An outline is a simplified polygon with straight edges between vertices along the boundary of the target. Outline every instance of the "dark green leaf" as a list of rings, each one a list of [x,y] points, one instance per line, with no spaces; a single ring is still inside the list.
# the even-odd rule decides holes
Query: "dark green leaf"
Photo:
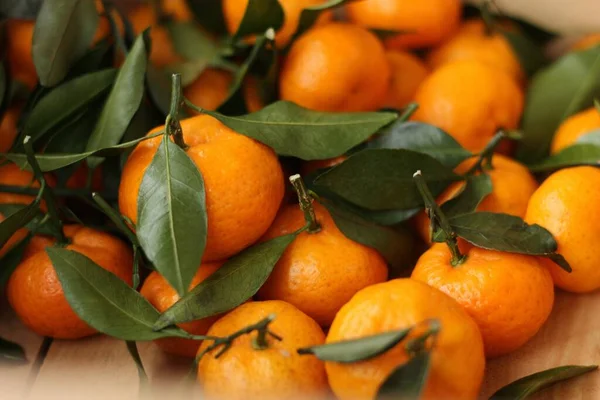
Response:
[[[144,40],[144,36],[149,35],[147,30],[137,38],[123,65],[120,69],[110,94],[97,124],[89,139],[86,149],[89,151],[118,144],[139,107],[143,97],[146,68],[148,57]],[[92,158],[87,161],[92,169],[101,163],[102,159]]]
[[[249,0],[242,20],[236,32],[233,36],[234,40],[251,34],[255,34],[264,32],[270,28],[277,30],[283,25],[285,17],[284,11],[278,0]]]
[[[547,61],[543,52],[542,47],[525,34],[507,29],[503,29],[499,24],[495,27],[500,30],[502,35],[506,38],[520,62],[521,66],[528,77],[532,76],[535,72],[545,65]]]
[[[35,19],[44,0],[30,0],[26,1],[20,0],[4,0],[0,2],[0,15],[9,18],[31,20]]]
[[[504,387],[493,394],[490,400],[522,400],[528,398],[532,395],[559,382],[576,377],[597,369],[597,365],[583,366],[568,365],[547,370],[529,375],[514,382]]]
[[[159,332],[155,331],[151,328],[159,316],[158,311],[142,296],[114,274],[104,269],[82,254],[62,248],[49,247],[46,250],[56,271],[65,295],[71,307],[83,321],[103,333],[124,340],[140,341],[157,339],[162,337],[175,336],[181,336],[179,329],[175,328]]]
[[[160,329],[176,323],[186,322],[211,316],[228,311],[238,306],[256,294],[260,288],[266,281],[278,261],[287,247],[296,237],[298,232],[267,241],[250,247],[233,257],[160,316],[155,325],[155,329]]]
[[[187,4],[194,15],[196,21],[203,27],[209,31],[218,34],[223,34],[227,33],[221,2],[212,0],[187,0]]]
[[[301,35],[313,26],[322,12],[333,9],[339,7],[348,2],[353,0],[328,0],[318,4],[314,5],[304,8],[300,14],[298,26],[291,42]]]
[[[486,212],[474,212],[474,213],[459,215],[450,219],[450,224],[458,236],[479,247],[494,250],[539,256],[547,256],[556,261],[557,244],[551,233],[544,228],[536,224],[530,225],[524,222],[521,218],[511,215]],[[570,268],[566,262],[558,264],[570,273]]]
[[[8,280],[17,266],[21,263],[24,252],[32,236],[28,236],[20,242],[7,252],[0,262],[0,291],[6,287]]]
[[[353,240],[376,250],[383,256],[394,271],[400,271],[408,267],[413,259],[413,254],[415,246],[415,241],[411,232],[405,229],[401,230],[379,225],[365,219],[359,215],[332,202],[327,201],[323,203],[330,213],[334,220],[337,226],[344,235]]]
[[[452,217],[473,212],[474,212],[484,198],[492,192],[492,183],[488,174],[481,174],[476,176],[472,176],[467,179],[466,184],[461,192],[455,197],[444,203],[441,207],[442,210],[447,217]]]
[[[427,381],[429,373],[431,357],[429,352],[421,352],[413,357],[406,363],[398,367],[388,376],[379,389],[376,398],[379,400],[414,400],[420,398]]]
[[[25,353],[22,347],[18,344],[7,340],[0,337],[0,361],[19,362],[23,362],[27,361]]]
[[[379,129],[391,122],[398,116],[393,113],[367,112],[363,113],[328,113],[309,110],[287,101],[280,101],[267,106],[256,113],[235,117],[229,117],[216,112],[205,110],[206,113],[214,117],[238,133],[251,137],[271,147],[280,155],[297,157],[306,160],[320,160],[339,156],[365,140]]]
[[[319,176],[315,182],[315,189],[318,193],[319,187],[323,187],[355,205],[372,210],[411,209],[423,205],[422,198],[413,180],[413,173],[421,169],[431,191],[436,195],[445,189],[450,183],[462,179],[450,169],[444,166],[435,159],[425,154],[403,149],[367,149],[353,155],[343,162]]]
[[[40,197],[30,204],[8,215],[0,224],[0,247],[2,247],[12,236],[15,232],[24,227],[34,219],[38,215],[40,208]]]
[[[32,54],[38,76],[41,84],[47,87],[55,86],[65,77],[72,64],[83,55],[91,43],[98,25],[99,17],[93,0],[54,0],[44,2],[37,16],[33,38]]]
[[[600,95],[600,45],[587,50],[576,52],[570,52],[549,66],[539,71],[533,78],[529,87],[523,120],[524,137],[519,143],[517,157],[527,163],[538,161],[547,154],[553,135],[562,121],[579,111],[592,105],[594,97]]]
[[[138,197],[138,214],[137,235],[144,252],[156,268],[182,297],[187,293],[190,284],[200,264],[206,242],[207,226],[204,183],[198,168],[183,150],[175,144],[165,135],[152,161],[146,170],[140,186]]]
[[[112,69],[108,69],[81,76],[63,84],[51,91],[38,102],[29,115],[23,128],[25,135],[31,136],[34,142],[38,140],[53,129],[66,120],[81,112],[89,104],[100,96],[106,93],[113,83],[116,75],[116,70]]]
[[[549,157],[538,163],[528,166],[531,170],[535,172],[553,170],[568,167],[582,165],[590,165],[595,166],[600,165],[600,130],[597,130],[581,137],[572,145]]]
[[[49,172],[81,161],[92,155],[97,155],[103,157],[118,155],[124,151],[136,145],[141,142],[163,134],[163,131],[155,134],[117,145],[77,154],[46,154],[36,155],[36,158],[43,172]],[[31,170],[26,155],[18,153],[11,153],[1,154],[4,157],[16,164],[22,169]]]
[[[429,124],[418,122],[406,122],[398,121],[386,127],[372,140],[366,143],[366,148],[379,149],[407,149],[427,154],[434,158],[447,167],[453,168],[474,154],[466,150],[452,137],[441,129]]]
[[[74,77],[98,71],[98,70],[111,67],[112,57],[112,51],[113,45],[109,39],[107,38],[101,40],[85,53],[80,59],[75,62],[69,71],[69,77]]]
[[[8,75],[5,69],[4,63],[0,59],[0,117],[2,119],[5,108],[5,104],[7,104],[8,96],[10,96],[9,89],[10,84]]]
[[[169,21],[166,25],[174,46],[176,52],[187,60],[202,61],[207,64],[213,61],[219,54],[217,45],[192,22],[181,22]]]
[[[409,328],[374,335],[357,339],[343,341],[314,346],[312,347],[298,349],[298,354],[314,354],[319,360],[343,363],[352,363],[367,360],[379,356],[394,347],[399,343],[410,333],[411,329]]]
[[[157,68],[150,63],[147,64],[147,76],[146,80],[148,88],[149,96],[153,103],[165,118],[169,113],[170,108],[171,84],[168,74],[164,71]],[[180,112],[180,117],[182,117],[184,113]]]
[[[140,380],[140,385],[146,384],[148,378],[141,358],[135,341],[126,341],[126,345],[129,353],[131,357],[136,365],[138,371],[138,375]]]

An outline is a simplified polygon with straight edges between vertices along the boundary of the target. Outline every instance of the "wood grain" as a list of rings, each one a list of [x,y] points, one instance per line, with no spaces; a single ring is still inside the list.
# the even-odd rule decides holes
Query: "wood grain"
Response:
[[[28,387],[28,383],[35,378],[36,371],[34,367],[43,339],[27,329],[16,317],[10,308],[4,296],[0,294],[0,337],[18,343],[24,348],[27,358],[27,362],[23,364],[3,363],[0,362],[0,387],[2,398],[10,400],[23,398],[27,393]]]

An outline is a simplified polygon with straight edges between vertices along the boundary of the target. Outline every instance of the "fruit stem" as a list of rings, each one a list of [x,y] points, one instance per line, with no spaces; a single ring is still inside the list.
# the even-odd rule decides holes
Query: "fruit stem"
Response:
[[[57,202],[52,190],[48,185],[44,175],[37,161],[32,145],[30,136],[26,136],[24,139],[23,144],[27,159],[36,179],[39,181],[42,194],[47,206],[50,224],[52,228],[53,234],[56,237],[58,246],[65,246],[69,242],[64,234],[62,221],[59,216]]]
[[[478,158],[476,162],[465,174],[467,176],[471,175],[477,172],[482,172],[487,169],[488,170],[493,169],[493,165],[492,161],[495,149],[496,149],[503,139],[508,138],[508,136],[504,130],[499,130],[492,138],[487,144],[483,150],[478,154]]]
[[[484,23],[485,29],[485,36],[491,36],[495,33],[496,29],[495,19],[492,14],[491,7],[492,1],[486,0],[481,4],[480,9],[481,17]]]
[[[413,176],[418,189],[424,201],[427,214],[430,220],[430,237],[433,237],[433,233],[439,228],[443,231],[446,244],[447,244],[452,254],[451,265],[455,267],[465,262],[467,257],[460,252],[456,235],[451,226],[448,219],[437,204],[423,177],[422,173],[419,169]]]
[[[289,179],[297,194],[301,210],[303,211],[307,227],[307,232],[312,234],[320,231],[321,227],[317,220],[313,205],[313,197],[309,194],[303,181],[299,174],[291,175]]]
[[[170,111],[165,123],[166,134],[169,136],[173,136],[174,142],[181,148],[185,150],[188,148],[184,140],[183,133],[179,120],[179,112],[183,103],[182,94],[181,74],[177,73],[172,74],[172,83],[171,98]]]
[[[398,120],[404,122],[408,120],[412,115],[418,109],[419,105],[418,103],[412,102],[407,105],[403,110],[401,114],[399,115]]]

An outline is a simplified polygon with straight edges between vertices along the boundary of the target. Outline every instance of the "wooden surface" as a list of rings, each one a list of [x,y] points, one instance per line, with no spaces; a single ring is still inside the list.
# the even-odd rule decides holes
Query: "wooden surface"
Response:
[[[124,343],[107,337],[98,336],[78,341],[53,341],[39,369],[34,364],[43,341],[26,330],[3,305],[0,309],[0,336],[17,341],[26,347],[29,363],[18,367],[0,364],[0,398],[8,400],[18,399],[39,400],[103,399],[120,400],[137,399],[139,386],[137,371]],[[481,398],[486,399],[498,388],[518,378],[544,369],[567,364],[589,364],[600,363],[600,293],[588,295],[575,295],[558,292],[556,304],[552,316],[538,335],[523,348],[512,354],[489,361]],[[139,343],[139,349],[156,398],[167,399],[193,398],[180,383],[189,368],[189,361],[165,355],[151,343]],[[600,399],[600,372],[594,372],[585,376],[556,386],[543,392],[537,399],[575,400]]]

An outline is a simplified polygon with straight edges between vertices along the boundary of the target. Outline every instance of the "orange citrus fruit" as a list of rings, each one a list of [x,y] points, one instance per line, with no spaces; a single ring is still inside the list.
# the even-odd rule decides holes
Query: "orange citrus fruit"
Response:
[[[185,150],[202,174],[206,192],[206,207],[208,219],[207,242],[203,261],[223,260],[237,253],[259,239],[268,229],[275,217],[283,197],[285,187],[282,170],[276,155],[270,148],[250,138],[235,132],[208,115],[201,115],[181,120],[184,139],[189,148]],[[119,205],[121,213],[137,223],[138,193],[144,174],[159,146],[162,140],[161,136],[141,142],[129,157],[124,167],[119,190]],[[165,128],[161,126],[152,130],[149,135]]]
[[[391,66],[391,84],[387,96],[385,106],[397,109],[402,109],[413,101],[418,88],[429,74],[429,69],[418,57],[408,52],[393,50],[389,50],[386,54]]]
[[[345,23],[331,23],[308,30],[293,44],[283,64],[280,76],[280,94],[282,99],[291,101],[307,108],[322,111],[366,111],[375,110],[384,104],[388,88],[391,71],[383,46],[374,34],[361,27]]]
[[[390,331],[408,328],[433,318],[438,319],[442,325],[431,353],[431,363],[428,380],[421,399],[476,399],[483,379],[485,360],[481,335],[475,323],[456,301],[441,292],[415,280],[409,279],[397,279],[370,286],[360,291],[338,312],[325,341],[329,343],[360,338]],[[409,360],[403,342],[383,354],[368,360],[352,363],[327,362],[326,367],[329,383],[337,398],[341,400],[360,399],[374,399],[379,387],[394,369]]]
[[[69,305],[55,270],[46,252],[43,249],[27,256],[17,267],[10,278],[7,287],[7,296],[12,307],[22,322],[38,335],[61,339],[75,339],[93,335],[96,331],[79,318]],[[132,268],[133,260],[130,247],[118,239],[106,233],[78,225],[69,225],[64,228],[65,235],[72,241],[66,248],[84,255],[103,268],[111,272],[130,285],[132,284]],[[42,247],[34,243],[35,248]],[[42,239],[43,244],[49,242]]]
[[[600,44],[600,33],[593,33],[595,34],[590,34],[583,37],[574,43],[571,47],[571,51],[585,50],[589,49],[599,44]]]
[[[179,300],[180,298],[175,289],[172,288],[164,277],[154,270],[145,280],[140,292],[160,313],[164,312]],[[162,338],[154,342],[164,351],[170,354],[191,358],[195,357],[201,342],[196,340],[179,338]],[[210,327],[219,317],[219,315],[181,324],[178,326],[191,334],[198,335],[204,335]],[[220,267],[221,263],[210,263],[201,265],[193,278],[189,288],[191,290],[207,278]]]
[[[345,236],[337,227],[326,209],[318,204],[313,204],[321,230],[315,233],[301,232],[288,247],[278,262],[269,278],[259,291],[258,297],[262,299],[283,300],[297,307],[323,326],[329,326],[339,309],[359,290],[369,285],[386,281],[388,272],[386,262],[376,250],[355,242]],[[265,236],[266,240],[294,232],[305,225],[304,215],[298,205],[289,205],[283,207]]]
[[[561,124],[555,134],[551,143],[551,154],[555,154],[572,145],[581,137],[593,131],[600,130],[600,111],[593,107],[573,115],[564,121]]]
[[[346,6],[347,16],[350,21],[366,27],[382,30],[400,32],[386,39],[386,46],[394,48],[416,48],[429,47],[437,44],[450,37],[458,28],[462,12],[461,0],[423,0],[419,1],[405,0],[362,0],[364,1],[349,2]]]
[[[13,145],[18,133],[17,129],[17,125],[20,115],[21,107],[13,105],[8,108],[5,112],[0,123],[0,152],[4,153],[8,152]]]
[[[7,36],[6,41],[6,55],[9,67],[11,78],[20,81],[30,88],[33,88],[36,84],[38,79],[32,55],[32,46],[34,27],[35,21],[11,19],[6,21],[6,32]]]
[[[474,152],[481,151],[499,129],[513,129],[518,127],[523,108],[523,95],[518,85],[509,75],[498,69],[476,61],[456,61],[442,66],[433,72],[420,86],[415,96],[415,101],[420,105],[411,119],[435,125],[449,133],[465,148]]]
[[[523,218],[526,213],[529,199],[538,187],[537,181],[528,169],[518,162],[500,154],[494,154],[492,162],[493,169],[486,171],[492,181],[492,192],[482,200],[476,211],[481,211],[509,214]],[[457,182],[450,185],[438,198],[437,203],[442,204],[458,195],[464,186],[465,182]],[[425,241],[429,243],[429,220],[423,211],[414,218],[419,233]],[[461,163],[454,171],[459,174],[465,174],[474,164],[477,160],[473,158]]]
[[[539,224],[552,233],[558,244],[558,253],[564,256],[571,266],[572,272],[568,273],[547,259],[541,260],[549,269],[555,284],[562,289],[573,292],[589,292],[600,288],[600,271],[597,266],[600,262],[600,254],[596,250],[600,241],[600,211],[597,206],[600,199],[600,170],[594,167],[585,166],[564,169],[554,173],[544,181],[530,199],[525,220],[531,224]]]
[[[554,289],[552,279],[549,273],[536,257],[518,254],[505,253],[477,248],[460,240],[460,248],[467,259],[461,264],[454,267],[451,263],[452,254],[445,243],[436,243],[419,258],[411,277],[442,291],[455,299],[471,316],[478,325],[483,338],[486,356],[493,357],[508,353],[520,347],[536,334],[551,313],[554,299]]]
[[[253,349],[253,340],[258,336],[256,332],[240,336],[232,342],[231,347],[217,359],[215,355],[220,349],[213,350],[204,355],[198,364],[198,378],[205,398],[216,399],[263,399],[322,398],[328,393],[327,380],[323,363],[313,356],[299,355],[296,349],[323,344],[325,335],[317,323],[295,307],[282,301],[248,302],[233,310],[217,321],[208,331],[208,335],[222,337],[230,335],[239,330],[258,322],[271,314],[275,314],[275,319],[269,326],[269,330],[281,337],[281,342],[267,335],[267,348],[260,350]],[[212,341],[204,341],[200,348],[200,353],[210,345]]]
[[[510,44],[501,32],[487,33],[483,20],[475,19],[464,22],[457,34],[450,39],[431,51],[427,57],[427,61],[431,68],[436,68],[451,61],[470,60],[479,61],[488,65],[502,70],[518,82],[521,82],[524,78],[524,72],[519,61]]]
[[[283,49],[291,40],[298,27],[301,12],[306,8],[319,5],[327,0],[278,0],[283,9],[285,17],[283,26],[276,32],[276,46]],[[222,5],[223,13],[227,28],[230,34],[234,34],[239,27],[248,6],[249,0],[223,0]],[[331,20],[332,14],[328,10],[320,14],[314,26],[321,25]]]

